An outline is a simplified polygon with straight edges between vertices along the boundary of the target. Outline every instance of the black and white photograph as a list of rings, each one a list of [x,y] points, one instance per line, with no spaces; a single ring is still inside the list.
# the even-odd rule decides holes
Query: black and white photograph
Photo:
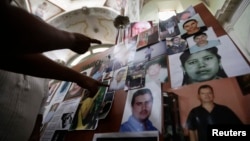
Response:
[[[168,71],[167,56],[165,55],[161,55],[145,63],[145,67],[144,65],[145,71],[145,82],[153,82],[161,84],[162,83],[167,83],[168,81]]]
[[[182,53],[175,54],[168,57],[169,61],[169,68],[171,79],[171,87],[176,88],[185,85],[195,83],[207,81],[211,80],[238,76],[250,73],[250,69],[249,65],[237,49],[234,44],[227,35],[219,36],[219,40],[221,41],[221,45],[191,54],[188,50]]]
[[[143,62],[149,61],[154,58],[161,55],[166,54],[167,50],[166,43],[166,41],[159,41],[158,43],[151,45],[148,46],[141,49],[136,52],[134,60],[134,63]]]

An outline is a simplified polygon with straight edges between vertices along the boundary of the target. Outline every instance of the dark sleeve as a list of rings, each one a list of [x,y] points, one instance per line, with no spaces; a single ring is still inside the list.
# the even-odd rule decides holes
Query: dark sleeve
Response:
[[[196,117],[195,114],[194,110],[195,109],[191,110],[187,118],[186,125],[187,123],[187,128],[191,130],[193,130],[197,129],[197,124],[195,118]]]
[[[224,111],[225,109],[225,118],[226,116],[225,120],[227,123],[225,124],[243,124],[243,123],[240,119],[234,112],[235,111],[232,111],[229,107],[225,107]]]

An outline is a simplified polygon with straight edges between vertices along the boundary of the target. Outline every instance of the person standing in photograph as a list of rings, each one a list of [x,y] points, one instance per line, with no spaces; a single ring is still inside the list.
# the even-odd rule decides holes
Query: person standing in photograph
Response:
[[[180,59],[184,75],[182,85],[191,84],[199,82],[207,81],[217,79],[224,78],[228,77],[224,70],[221,64],[221,57],[218,53],[218,49],[217,47],[213,47],[208,49],[191,54],[189,50],[185,50],[180,56]]]
[[[110,84],[109,91],[115,90],[119,90],[124,88],[125,86],[125,79],[123,79],[126,74],[124,73],[126,73],[126,69],[124,68],[121,69],[117,71],[115,76],[112,80]]]
[[[45,1],[40,4],[38,6],[35,11],[35,15],[36,15],[41,18],[43,18],[45,13],[46,13],[47,10],[46,10],[48,6],[48,5]]]
[[[167,41],[167,43],[169,42],[167,50],[167,54],[170,55],[175,54],[181,52],[182,52],[187,48],[187,44],[186,41],[177,36],[175,37],[174,37],[169,41]]]
[[[189,131],[189,135],[190,141],[207,141],[207,127],[210,125],[222,124],[233,125],[239,125],[243,124],[242,122],[236,114],[228,107],[227,106],[215,103],[214,100],[215,97],[213,88],[209,85],[201,85],[198,89],[198,97],[201,103],[200,105],[191,109],[187,118],[187,126]]]
[[[151,55],[154,49],[149,46],[148,46],[145,52],[144,53],[146,54],[145,57],[147,60],[147,61],[151,60]]]
[[[120,132],[131,132],[150,131],[157,131],[157,129],[149,119],[149,117],[151,114],[152,107],[153,103],[153,98],[151,90],[147,88],[142,88],[144,89],[137,90],[133,95],[131,102],[132,114],[127,121],[122,124],[120,128]]]
[[[63,129],[69,129],[70,126],[73,120],[72,114],[74,113],[64,113],[61,118],[62,121],[60,122],[62,122],[61,125]]]
[[[193,36],[193,39],[196,44],[193,46],[189,47],[190,51],[190,53],[194,53],[205,49],[210,48],[215,46],[220,45],[220,41],[218,40],[207,40],[208,37],[206,33],[205,32],[201,32],[196,34]]]

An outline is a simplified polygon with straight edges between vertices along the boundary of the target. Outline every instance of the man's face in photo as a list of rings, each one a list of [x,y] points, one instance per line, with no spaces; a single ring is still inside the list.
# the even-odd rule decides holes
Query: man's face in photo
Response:
[[[207,42],[207,36],[202,34],[203,35],[200,35],[196,37],[195,38],[194,40],[198,46],[203,45],[205,45]]]
[[[140,95],[135,98],[135,101],[133,107],[132,105],[132,110],[134,117],[140,121],[143,121],[149,118],[150,114],[151,114],[152,104],[153,103],[152,98],[150,94],[143,94],[145,95]]]
[[[193,20],[190,21],[184,24],[186,25],[183,26],[184,30],[186,30],[187,33],[190,34],[194,33],[198,28],[198,22]]]
[[[203,102],[213,102],[214,96],[214,95],[211,89],[209,88],[202,88],[201,90],[200,88],[199,97],[200,101]]]

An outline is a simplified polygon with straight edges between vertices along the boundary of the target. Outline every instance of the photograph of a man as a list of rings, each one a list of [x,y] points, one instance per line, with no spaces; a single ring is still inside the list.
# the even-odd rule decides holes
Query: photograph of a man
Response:
[[[207,30],[207,28],[200,16],[199,14],[195,14],[192,18],[189,19],[184,22],[182,22],[178,23],[179,28],[180,30],[181,38],[185,39],[185,40],[190,37],[194,35],[194,34],[199,32],[203,32]]]
[[[132,116],[131,114],[128,119],[128,120],[123,123],[122,124],[120,128],[120,132],[131,132],[150,131],[157,131],[157,129],[149,119],[149,117],[150,117],[154,99],[152,94],[151,90],[147,88],[143,88],[143,89],[136,90],[133,94],[131,101]]]
[[[237,125],[242,124],[242,122],[239,117],[235,114],[233,110],[232,110],[228,107],[224,105],[219,104],[215,102],[214,101],[215,94],[214,93],[213,87],[210,85],[204,84],[206,85],[201,85],[198,89],[198,99],[200,100],[201,104],[198,106],[193,108],[189,113],[187,120],[187,127],[189,131],[189,133],[190,141],[206,141],[207,139],[207,130],[206,130],[208,125],[225,124],[232,124]]]
[[[124,67],[120,69],[115,71],[114,74],[115,74],[113,78],[111,79],[110,88],[109,86],[109,91],[120,90],[120,89],[124,89],[125,85],[125,81],[127,73],[127,71],[128,67],[126,67],[128,66]]]
[[[189,45],[190,53],[193,53],[207,49],[212,47],[216,47],[221,44],[212,28],[210,26],[207,31],[203,32],[196,33],[192,38],[188,38],[187,40]]]

